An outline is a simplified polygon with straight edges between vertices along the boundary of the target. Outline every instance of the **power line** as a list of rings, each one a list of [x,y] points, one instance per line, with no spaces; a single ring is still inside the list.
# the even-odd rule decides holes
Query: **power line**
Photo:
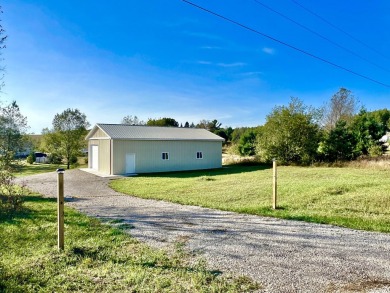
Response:
[[[256,3],[286,19],[293,23],[323,39],[336,46],[365,61],[370,64],[387,72],[390,72],[389,70],[375,63],[364,57],[345,47],[332,40],[321,34],[298,22],[287,16],[281,13],[261,2],[257,0],[252,0]]]
[[[356,72],[320,57],[301,49],[266,34],[231,19],[198,5],[187,0],[181,0],[184,2],[197,8],[227,21],[257,34],[272,40],[283,45],[302,53],[311,57],[338,68],[355,75],[383,86],[389,88],[390,88],[390,85],[386,84],[374,79]]]
[[[350,38],[364,46],[374,52],[383,57],[387,59],[390,59],[382,53],[352,35],[339,27],[335,25],[323,17],[309,9],[304,6],[298,2],[294,0],[291,0],[292,2],[306,11],[311,14],[318,18],[329,25],[330,26],[346,35]]]

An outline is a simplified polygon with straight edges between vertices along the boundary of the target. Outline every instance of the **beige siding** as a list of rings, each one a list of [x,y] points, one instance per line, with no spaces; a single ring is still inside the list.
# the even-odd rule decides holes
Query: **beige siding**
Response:
[[[125,174],[126,153],[135,153],[135,167],[136,173],[163,172],[172,171],[219,168],[222,166],[222,142],[218,141],[147,141],[113,140],[113,174]],[[169,160],[162,160],[162,152],[169,152]],[[196,159],[197,152],[202,152],[204,159]]]
[[[110,147],[111,141],[107,139],[100,140],[96,139],[94,140],[89,140],[88,146],[89,154],[88,163],[89,161],[89,167],[93,166],[92,165],[91,150],[91,146],[93,145],[97,145],[98,147],[99,160],[98,167],[98,171],[106,174],[110,174],[111,172],[111,158],[110,153],[111,145]]]
[[[90,138],[101,138],[105,137],[109,138],[108,137],[101,129],[97,128],[97,130],[95,132]]]

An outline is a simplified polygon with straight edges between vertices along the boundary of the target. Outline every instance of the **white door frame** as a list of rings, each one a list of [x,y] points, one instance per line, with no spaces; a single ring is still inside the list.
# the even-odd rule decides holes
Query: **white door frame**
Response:
[[[126,153],[125,166],[125,173],[127,174],[131,174],[135,173],[135,153]]]
[[[91,169],[96,170],[100,169],[99,168],[99,146],[97,145],[91,145]]]

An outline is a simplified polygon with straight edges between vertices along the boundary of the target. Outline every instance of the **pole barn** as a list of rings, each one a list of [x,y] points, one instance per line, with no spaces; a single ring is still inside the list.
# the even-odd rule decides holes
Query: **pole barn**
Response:
[[[222,164],[222,144],[224,139],[204,129],[190,128],[137,126],[118,124],[99,124],[94,126],[87,136],[88,144],[88,160],[89,168],[100,173],[111,175],[119,175],[137,173],[147,173],[192,170],[221,168]]]

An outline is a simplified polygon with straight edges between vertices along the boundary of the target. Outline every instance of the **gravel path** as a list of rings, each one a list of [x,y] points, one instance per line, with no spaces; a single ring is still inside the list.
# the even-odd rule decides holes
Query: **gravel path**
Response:
[[[213,269],[237,275],[246,275],[264,285],[264,292],[390,292],[390,234],[358,231],[330,226],[232,213],[192,206],[186,206],[160,201],[140,199],[115,192],[107,186],[110,178],[103,178],[78,170],[72,170],[65,173],[65,195],[74,197],[67,204],[90,216],[115,219],[123,219],[135,227],[127,232],[133,236],[155,247],[166,247],[177,241],[184,241],[188,249],[205,258]],[[56,196],[57,173],[52,172],[17,179],[31,189],[47,196]]]

